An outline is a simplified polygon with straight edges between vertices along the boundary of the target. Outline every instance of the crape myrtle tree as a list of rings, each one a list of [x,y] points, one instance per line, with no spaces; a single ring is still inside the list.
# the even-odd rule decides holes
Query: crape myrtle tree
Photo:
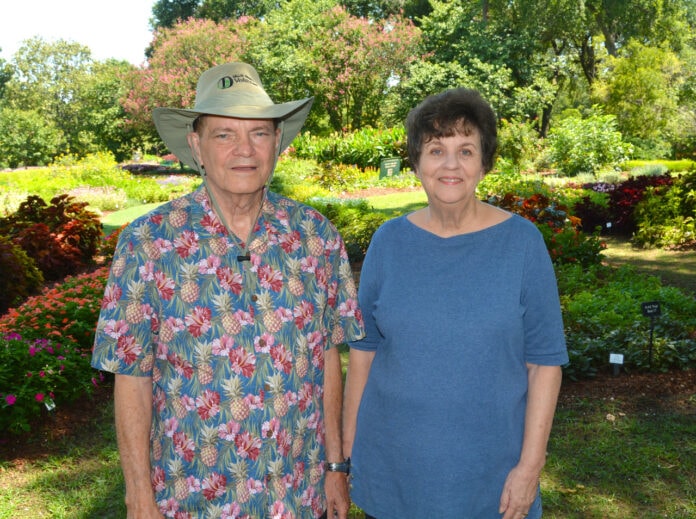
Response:
[[[134,71],[129,78],[128,93],[123,102],[134,128],[155,134],[150,115],[155,106],[191,107],[194,103],[196,81],[201,73],[212,66],[229,61],[248,61],[257,68],[267,89],[276,102],[314,95],[317,99],[305,128],[314,132],[340,131],[378,124],[381,117],[382,101],[392,82],[407,74],[409,63],[415,58],[419,40],[419,32],[410,21],[397,17],[377,22],[351,16],[333,0],[289,0],[262,20],[247,17],[219,22],[190,19],[171,28],[158,30],[155,36],[148,68]]]
[[[143,141],[151,144],[152,148],[145,147],[145,152],[164,152],[163,145],[158,137],[152,121],[152,111],[157,106],[170,106],[188,108],[194,106],[196,85],[201,73],[215,65],[231,61],[240,61],[248,44],[243,35],[248,24],[255,24],[255,20],[246,18],[238,21],[226,21],[219,24],[211,20],[195,19],[177,23],[174,27],[157,30],[151,46],[151,54],[147,68],[141,68],[131,71],[125,79],[125,93],[121,100],[122,105],[127,114],[127,129],[148,137]]]
[[[270,78],[272,90],[276,92],[293,84],[295,92],[281,92],[282,97],[314,95],[315,103],[307,129],[316,132],[355,130],[367,126],[377,126],[382,121],[385,96],[392,86],[406,76],[410,63],[418,57],[420,32],[410,21],[397,16],[384,20],[372,21],[350,15],[344,8],[331,1],[293,0],[268,15],[267,23],[260,26],[263,32],[259,37],[266,45],[251,45],[248,54],[263,76]],[[295,20],[303,20],[298,28]]]

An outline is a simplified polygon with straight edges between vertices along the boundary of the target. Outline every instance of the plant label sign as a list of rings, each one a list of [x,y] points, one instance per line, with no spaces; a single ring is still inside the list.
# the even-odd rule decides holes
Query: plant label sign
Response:
[[[643,316],[648,317],[656,317],[661,315],[661,311],[660,302],[655,301],[651,302],[645,302],[641,303],[642,310]]]
[[[401,158],[388,158],[386,159],[382,159],[380,165],[380,178],[389,177],[399,175],[401,167]]]
[[[624,356],[623,354],[611,353],[609,359],[610,364],[615,364],[622,365],[624,362]]]

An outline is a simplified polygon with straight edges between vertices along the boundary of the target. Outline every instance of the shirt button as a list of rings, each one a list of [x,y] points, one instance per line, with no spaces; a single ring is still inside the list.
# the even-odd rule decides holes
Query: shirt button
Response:
[[[258,298],[259,297],[255,294],[251,296],[251,300],[255,302],[256,302]]]

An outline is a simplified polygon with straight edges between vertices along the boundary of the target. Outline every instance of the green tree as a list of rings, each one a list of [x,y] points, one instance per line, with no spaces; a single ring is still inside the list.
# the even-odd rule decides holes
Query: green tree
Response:
[[[44,165],[48,164],[57,153],[62,142],[62,136],[60,130],[38,110],[22,110],[14,108],[6,107],[0,109],[0,168],[25,166]]]
[[[235,20],[244,16],[249,16],[257,18],[263,18],[276,8],[278,3],[276,0],[203,0],[202,4],[197,11],[197,17],[208,19],[218,22],[226,20]]]
[[[200,0],[158,0],[153,4],[152,11],[152,18],[150,22],[153,29],[173,27],[177,22],[186,20],[191,17],[196,13]]]
[[[13,68],[10,63],[1,58],[0,59],[0,105],[2,104],[4,96],[6,84],[9,82],[13,75]]]
[[[6,106],[20,110],[36,111],[59,129],[64,139],[59,148],[58,153],[84,154],[91,147],[91,143],[83,133],[83,122],[80,118],[80,87],[91,72],[93,64],[90,50],[82,45],[64,40],[47,42],[38,36],[23,42],[13,59],[15,74],[6,85],[5,100]]]
[[[147,135],[141,136],[133,129],[128,127],[126,120],[127,115],[119,100],[126,94],[124,79],[135,68],[126,61],[106,60],[108,61],[95,63],[91,73],[82,84],[80,90],[79,117],[83,127],[83,133],[89,135],[95,151],[109,150],[118,162],[131,158],[134,150],[147,148]]]
[[[681,62],[672,51],[646,46],[633,40],[619,52],[619,56],[608,59],[606,71],[593,87],[598,100],[603,103],[607,113],[615,115],[618,128],[636,148],[636,156],[640,158],[668,158],[672,153],[670,143],[678,129],[679,96],[683,82]]]

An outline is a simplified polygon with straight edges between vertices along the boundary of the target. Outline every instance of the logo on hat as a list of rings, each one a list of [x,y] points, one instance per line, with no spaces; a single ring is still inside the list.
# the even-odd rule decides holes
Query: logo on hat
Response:
[[[229,76],[225,76],[221,77],[218,81],[218,88],[222,90],[230,88],[236,83],[247,83],[259,87],[258,83],[246,74],[238,74],[240,75]]]

